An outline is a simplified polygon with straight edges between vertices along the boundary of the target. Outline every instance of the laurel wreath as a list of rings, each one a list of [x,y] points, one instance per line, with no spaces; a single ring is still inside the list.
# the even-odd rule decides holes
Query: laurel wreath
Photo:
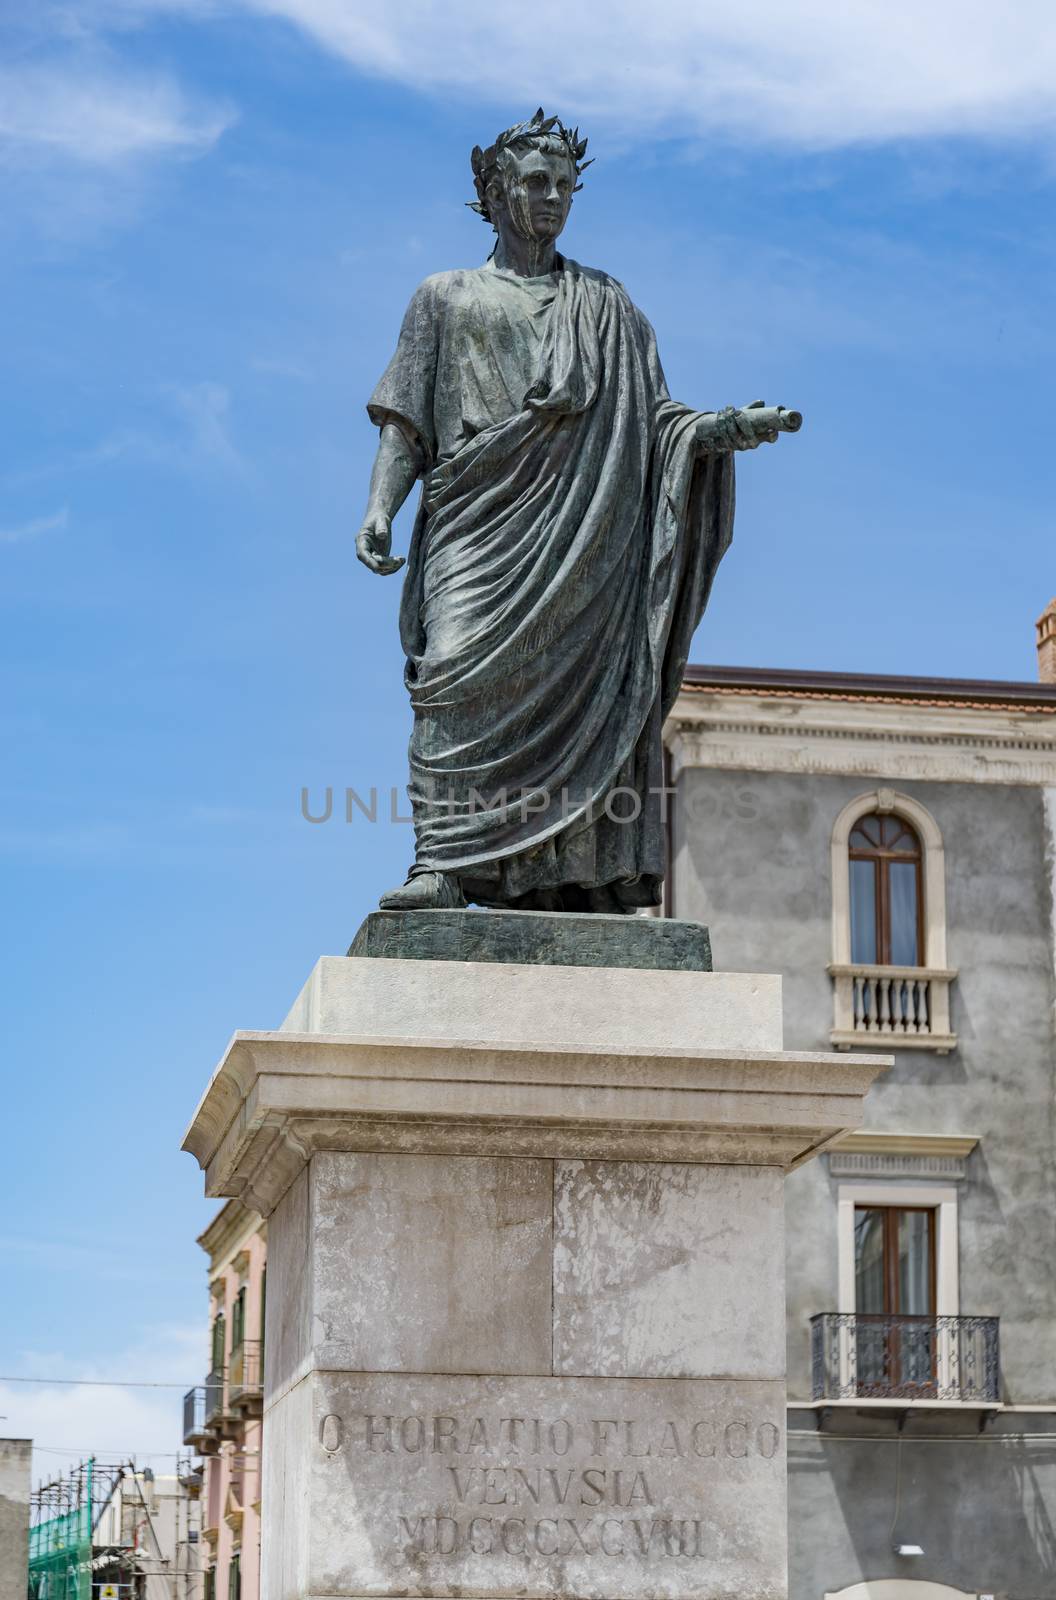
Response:
[[[470,154],[477,199],[466,204],[486,221],[494,224],[488,208],[486,193],[488,185],[498,171],[501,156],[504,151],[550,138],[556,138],[566,149],[578,179],[592,162],[583,160],[588,144],[586,137],[579,139],[579,128],[567,129],[558,116],[547,117],[541,106],[532,117],[501,132],[493,144],[485,150],[476,145]],[[582,184],[577,181],[573,193],[582,188]]]

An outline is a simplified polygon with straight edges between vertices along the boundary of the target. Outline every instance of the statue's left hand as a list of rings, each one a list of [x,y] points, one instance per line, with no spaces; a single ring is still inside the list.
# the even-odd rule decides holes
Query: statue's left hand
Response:
[[[733,447],[738,448],[753,448],[762,443],[773,443],[777,441],[779,434],[776,428],[760,431],[746,413],[767,408],[764,400],[755,400],[740,410],[734,411],[734,417],[742,437],[746,433],[751,436],[751,442]]]
[[[756,449],[760,444],[776,442],[778,435],[776,430],[759,431],[749,413],[765,408],[765,402],[757,399],[744,408],[727,407],[719,413],[728,448],[738,451]]]

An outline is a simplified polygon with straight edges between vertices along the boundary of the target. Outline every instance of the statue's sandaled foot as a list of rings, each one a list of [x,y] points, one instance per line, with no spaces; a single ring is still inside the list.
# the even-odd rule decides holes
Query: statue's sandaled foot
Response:
[[[412,874],[402,886],[383,895],[378,903],[381,910],[463,909],[466,904],[458,877],[452,874],[428,871]]]

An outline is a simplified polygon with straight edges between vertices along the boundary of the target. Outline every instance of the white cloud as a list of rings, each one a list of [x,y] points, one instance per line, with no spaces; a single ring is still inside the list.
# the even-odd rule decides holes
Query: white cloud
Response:
[[[232,398],[226,386],[209,380],[187,385],[172,385],[168,391],[173,404],[187,429],[190,449],[197,457],[239,472],[244,471],[246,466],[230,438],[229,425]]]
[[[227,6],[287,20],[357,68],[426,89],[450,89],[500,105],[511,118],[529,113],[537,103],[587,123],[671,133],[733,135],[745,141],[836,147],[852,142],[956,134],[1004,135],[1052,129],[1056,120],[1056,10],[1049,0],[1021,0],[1010,8],[987,0],[786,0],[779,6],[717,4],[715,0],[601,0],[570,7],[565,0],[535,0],[527,6],[496,6],[493,0],[403,0],[399,6],[379,6],[375,0],[227,0]],[[202,14],[201,0],[167,0],[170,8]],[[149,0],[156,13],[167,1]]]
[[[114,462],[129,461],[188,471],[203,467],[220,468],[240,476],[247,476],[249,467],[230,437],[231,394],[225,385],[208,380],[187,384],[166,384],[160,392],[167,415],[150,426],[121,427],[75,457],[71,465],[80,468],[104,466]]]
[[[376,0],[66,0],[58,7],[43,0],[51,35],[96,42],[173,13],[202,27],[221,15],[249,14],[288,23],[355,69],[428,91],[454,93],[495,107],[495,123],[527,114],[537,103],[607,132],[732,138],[745,143],[835,148],[854,143],[950,135],[1013,136],[1056,131],[1056,9],[1049,0],[1024,0],[1004,9],[987,0],[789,0],[776,7],[723,5],[711,0],[602,0],[571,6],[564,0],[534,0],[530,6],[497,6],[493,0],[403,0],[399,6],[379,6]],[[47,68],[36,74],[10,71],[0,82],[0,136],[60,149],[79,161],[108,162],[135,153],[196,152],[211,146],[231,119],[229,111],[192,106],[176,84]]]
[[[0,529],[0,542],[9,544],[25,542],[36,538],[45,533],[64,529],[68,526],[69,518],[68,507],[64,507],[52,514],[35,518],[23,523]]]
[[[99,1380],[115,1377],[176,1385],[164,1388],[125,1388],[79,1384],[45,1385],[0,1381],[0,1427],[5,1437],[31,1438],[34,1442],[33,1479],[55,1476],[89,1453],[108,1461],[135,1459],[141,1464],[153,1464],[158,1471],[172,1470],[182,1442],[182,1390],[199,1380],[205,1357],[205,1324],[189,1326],[162,1326],[145,1330],[143,1338],[132,1346],[115,1346],[104,1362],[89,1362],[57,1351],[24,1352],[7,1375],[66,1377]],[[95,1313],[105,1317],[105,1296]]]
[[[75,56],[60,60],[29,63],[0,70],[0,157],[9,167],[29,159],[61,158],[82,165],[107,167],[147,157],[202,154],[211,147],[234,119],[230,109],[193,103],[176,83],[164,77],[146,78],[110,62],[104,65]]]

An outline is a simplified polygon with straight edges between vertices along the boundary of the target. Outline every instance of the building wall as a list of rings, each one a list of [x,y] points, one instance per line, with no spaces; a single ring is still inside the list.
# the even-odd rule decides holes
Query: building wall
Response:
[[[157,1476],[150,1471],[124,1473],[98,1518],[93,1534],[93,1543],[99,1550],[119,1546],[126,1554],[139,1581],[136,1593],[144,1600],[202,1600],[202,1580],[200,1535],[200,1501],[190,1495],[186,1484],[177,1474]],[[129,1569],[122,1566],[115,1581],[124,1581]]]
[[[1052,928],[1043,791],[994,785],[902,782],[897,789],[924,804],[941,827],[946,851],[948,960],[958,971],[950,1007],[959,1047],[948,1055],[895,1050],[895,1066],[869,1093],[865,1125],[888,1131],[981,1135],[960,1198],[961,1311],[1002,1317],[1002,1361],[1008,1401],[1056,1401],[1056,1199]],[[825,1050],[832,1022],[830,837],[834,821],[847,802],[876,786],[860,778],[694,771],[684,773],[685,803],[676,808],[675,913],[710,923],[716,965],[731,970],[780,970],[784,976],[785,1048]],[[823,1160],[793,1173],[788,1182],[790,1394],[809,1398],[808,1318],[813,1312],[836,1309],[835,1185]]]
[[[154,1478],[151,1514],[165,1557],[164,1570],[154,1588],[159,1600],[202,1600],[202,1586],[201,1499],[189,1494],[185,1482],[175,1475],[161,1475]]]
[[[904,775],[908,756],[900,750],[898,777],[688,767],[680,773],[673,813],[673,914],[709,923],[717,968],[782,972],[786,1049],[826,1050],[833,1021],[830,844],[834,821],[846,803],[884,783],[924,805],[941,828],[946,852],[948,963],[959,971],[951,995],[955,1051],[895,1050],[895,1065],[867,1098],[866,1126],[887,1132],[978,1135],[959,1193],[960,1312],[999,1316],[1004,1404],[1043,1408],[981,1423],[975,1413],[954,1421],[965,1437],[943,1438],[941,1420],[912,1417],[900,1438],[896,1420],[837,1420],[841,1436],[819,1432],[811,1397],[809,1317],[837,1309],[836,1189],[827,1158],[815,1160],[788,1178],[789,1393],[803,1408],[790,1413],[791,1600],[815,1600],[864,1579],[911,1577],[1014,1600],[1056,1597],[1056,1195],[1053,1012],[1054,1008],[1052,797],[1038,785],[916,781]],[[890,1529],[898,1502],[900,1539],[924,1544],[924,1558],[896,1558]],[[894,1040],[871,1043],[888,1054]]]
[[[259,1416],[237,1416],[228,1401],[229,1384],[225,1382],[225,1419],[217,1453],[206,1457],[203,1490],[203,1538],[207,1565],[213,1569],[213,1600],[235,1600],[230,1583],[233,1557],[240,1558],[239,1600],[258,1600],[260,1589],[260,1524],[262,1425]],[[210,1256],[210,1333],[217,1314],[223,1313],[225,1321],[224,1372],[230,1370],[235,1300],[243,1285],[246,1290],[245,1339],[262,1342],[266,1257],[266,1225],[257,1214],[231,1200],[198,1241]]]
[[[28,1589],[28,1542],[32,1441],[24,1439],[0,1439],[0,1600],[25,1600]]]
[[[884,1437],[872,1440],[817,1433],[803,1418],[800,1428],[792,1415],[789,1438],[790,1600],[815,1600],[867,1578],[906,1578],[943,1583],[972,1595],[993,1594],[996,1600],[1051,1600],[1056,1591],[1053,1514],[1056,1503],[1056,1449],[1050,1439],[983,1432],[970,1420],[959,1438],[900,1436],[890,1427]],[[892,1548],[896,1540],[921,1544],[924,1557],[898,1558]]]

